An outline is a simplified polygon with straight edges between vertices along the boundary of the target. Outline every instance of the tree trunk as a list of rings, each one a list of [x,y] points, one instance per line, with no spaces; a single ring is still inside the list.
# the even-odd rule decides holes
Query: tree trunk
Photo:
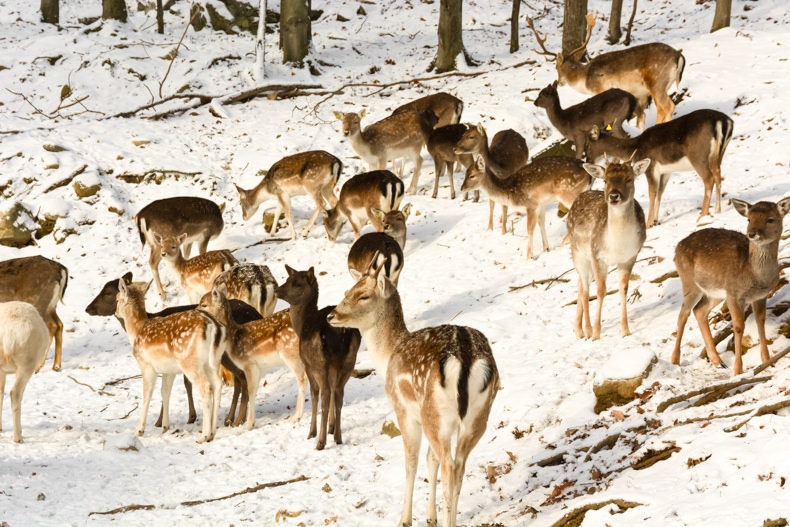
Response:
[[[306,56],[308,51],[310,22],[309,17],[308,4],[307,0],[281,0],[280,36],[283,52],[283,62],[300,64]]]
[[[127,10],[125,0],[102,0],[102,19],[113,19],[125,22],[127,21]]]
[[[732,0],[716,0],[716,5],[712,27],[710,31],[714,32],[725,27],[730,27],[730,17]]]
[[[440,73],[454,70],[457,68],[456,61],[457,56],[463,51],[462,30],[462,8],[463,0],[440,0],[440,14],[438,28],[438,44],[437,53],[433,65],[436,72]]]
[[[623,0],[613,0],[611,9],[608,33],[607,39],[609,43],[614,44],[620,40],[622,33],[620,24],[621,22],[622,6]]]
[[[256,66],[255,77],[258,82],[262,82],[265,76],[265,36],[266,20],[267,0],[259,0],[259,13],[258,28],[255,47],[256,53]]]
[[[512,6],[511,21],[511,30],[510,49],[510,53],[515,53],[519,48],[519,26],[518,21],[519,17],[520,7],[521,0],[513,0]]]
[[[587,0],[565,0],[564,5],[564,16],[562,46],[562,54],[566,55],[581,45],[584,41],[586,34],[586,26]]]
[[[40,6],[42,17],[42,21],[46,23],[57,24],[59,23],[59,0],[41,0]]]
[[[626,37],[624,41],[624,45],[629,46],[631,42],[631,35],[634,21],[637,9],[637,4],[638,0],[634,0],[632,11],[628,24],[626,33]]]
[[[156,0],[156,9],[157,29],[158,34],[164,34],[164,28],[163,9],[162,0]]]

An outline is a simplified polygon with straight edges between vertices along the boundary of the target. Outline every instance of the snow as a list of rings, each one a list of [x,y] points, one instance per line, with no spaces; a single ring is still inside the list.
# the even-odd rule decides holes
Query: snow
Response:
[[[144,437],[133,438],[143,385],[127,339],[116,320],[88,316],[83,310],[107,281],[133,270],[136,281],[152,278],[134,226],[133,215],[151,200],[177,195],[197,195],[224,202],[225,231],[209,248],[230,248],[239,260],[268,265],[282,283],[285,262],[297,269],[317,268],[321,305],[337,304],[352,285],[345,261],[353,236],[348,226],[332,244],[318,222],[306,240],[269,241],[258,216],[243,222],[234,183],[248,189],[259,180],[258,172],[288,154],[322,148],[344,160],[343,180],[366,169],[343,138],[332,112],[367,109],[366,124],[384,117],[396,106],[434,91],[449,91],[465,101],[464,122],[484,123],[490,134],[509,127],[522,133],[534,154],[558,139],[543,110],[526,101],[557,77],[553,65],[533,52],[534,36],[521,20],[521,51],[508,54],[510,1],[470,0],[464,4],[464,46],[483,65],[462,70],[477,77],[452,76],[383,88],[347,87],[339,94],[220,105],[229,118],[211,115],[208,105],[159,121],[143,117],[188,104],[180,99],[130,118],[109,117],[149,103],[158,90],[188,16],[189,2],[177,2],[165,17],[166,35],[155,33],[154,12],[130,11],[129,22],[82,26],[76,19],[101,14],[95,0],[61,2],[61,29],[40,23],[36,2],[0,1],[0,118],[0,191],[4,208],[17,199],[34,211],[68,214],[36,247],[0,248],[0,260],[40,254],[66,264],[71,279],[59,312],[65,326],[62,372],[51,371],[51,359],[26,387],[22,413],[24,444],[13,444],[8,402],[0,442],[0,521],[12,525],[220,525],[393,525],[399,519],[405,481],[402,440],[380,434],[383,422],[395,419],[379,374],[348,381],[343,412],[343,443],[316,452],[314,440],[307,440],[308,419],[290,423],[297,387],[287,367],[267,372],[258,392],[255,430],[220,426],[213,443],[196,444],[200,423],[188,424],[184,392],[177,381],[171,400],[171,431],[163,434],[153,426],[160,400],[156,391]],[[551,250],[527,262],[525,217],[510,215],[516,234],[486,232],[488,204],[450,199],[446,180],[433,200],[433,166],[426,153],[419,194],[404,198],[413,205],[399,286],[409,329],[449,323],[476,327],[490,339],[502,381],[484,436],[469,458],[459,504],[458,524],[550,525],[581,505],[620,499],[642,504],[613,515],[606,508],[588,513],[582,526],[755,525],[790,514],[786,499],[790,460],[782,455],[790,437],[788,409],[754,417],[755,408],[787,400],[790,381],[786,358],[765,372],[773,378],[731,391],[728,396],[697,407],[682,401],[658,414],[658,404],[678,394],[732,380],[733,354],[719,347],[728,369],[714,368],[698,357],[703,341],[693,316],[685,335],[680,367],[669,363],[682,293],[678,279],[655,280],[674,270],[673,251],[678,241],[697,228],[712,226],[744,231],[747,222],[726,202],[733,196],[753,202],[790,196],[787,95],[790,91],[787,1],[734,2],[731,28],[708,34],[714,2],[639,2],[633,44],[660,40],[683,50],[687,64],[679,89],[687,92],[675,115],[709,107],[732,115],[736,127],[723,161],[723,212],[698,220],[703,186],[693,171],[673,175],[664,194],[659,224],[649,230],[630,284],[629,337],[620,337],[618,295],[605,298],[600,341],[576,340],[572,328],[577,290],[563,221],[550,206],[546,220]],[[266,84],[321,84],[326,91],[351,83],[389,83],[423,76],[435,50],[439,2],[313,2],[324,13],[313,25],[313,58],[323,61],[321,77],[278,64],[277,35],[267,37]],[[219,99],[255,87],[254,35],[189,30],[161,90],[165,97],[183,88]],[[628,368],[652,354],[659,360],[643,384],[642,398],[596,416],[592,388],[596,373],[626,354]],[[790,316],[780,308],[790,300],[786,287],[770,300],[766,328],[772,353],[790,345],[780,330]],[[546,15],[524,5],[553,50],[559,46],[562,3],[551,2]],[[593,54],[622,47],[605,43],[609,2],[590,0],[600,18],[589,47]],[[414,494],[414,522],[424,523],[428,487],[424,444]],[[78,201],[71,184],[44,191],[88,164],[79,181],[101,183],[98,195]],[[192,506],[183,502],[223,497],[266,482],[290,481],[304,475],[308,479]],[[681,450],[641,471],[627,467],[649,453],[673,447]],[[293,198],[293,215],[298,232],[314,210],[311,198]],[[171,272],[162,264],[170,306],[188,302]],[[56,111],[65,83],[83,103]],[[755,348],[744,356],[745,379],[761,360]],[[90,515],[133,504],[156,505],[154,509]],[[585,99],[566,87],[559,89],[563,106]],[[647,185],[637,180],[637,199],[647,208]],[[357,368],[373,367],[363,342]],[[754,318],[747,318],[746,336],[758,342]],[[148,295],[149,312],[165,307],[156,295]],[[223,390],[221,416],[227,411],[232,390]],[[561,464],[537,464],[562,452]],[[784,241],[780,243],[780,260],[790,256]],[[43,149],[44,143],[66,148],[55,153]],[[600,442],[616,433],[616,441],[598,449]],[[560,280],[512,289],[552,277]],[[488,467],[503,468],[489,478]]]
[[[603,364],[597,373],[598,380],[609,379],[629,379],[637,377],[643,374],[655,356],[652,351],[644,349],[631,349],[615,350],[612,354],[608,361]]]

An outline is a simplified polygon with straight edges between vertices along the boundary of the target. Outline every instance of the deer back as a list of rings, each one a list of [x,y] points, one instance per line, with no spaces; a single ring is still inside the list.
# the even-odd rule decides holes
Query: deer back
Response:
[[[392,115],[368,126],[360,133],[356,141],[354,136],[350,136],[354,149],[362,156],[362,151],[357,149],[361,144],[374,156],[378,159],[390,159],[408,156],[420,151],[427,141],[431,128],[425,120],[422,112],[408,111]]]
[[[267,316],[272,315],[277,299],[276,294],[277,282],[267,266],[246,263],[236,265],[223,272],[215,279],[213,287],[219,290],[229,299],[236,299],[247,303],[257,309],[262,315]]]
[[[545,109],[552,124],[566,138],[574,140],[577,135],[585,135],[595,126],[604,131],[609,125],[626,121],[632,117],[636,104],[636,98],[628,92],[615,88],[610,89],[593,96],[582,102],[564,109],[561,105],[557,89],[557,81],[541,90],[534,104]]]
[[[464,103],[456,97],[447,93],[441,92],[414,100],[399,107],[394,110],[393,114],[409,111],[430,111],[436,116],[438,120],[436,128],[459,123],[464,106]]]
[[[398,208],[403,197],[405,189],[403,181],[389,170],[376,170],[355,175],[346,182],[341,189],[337,205],[324,213],[324,224],[331,240],[335,239],[340,231],[344,220],[353,216],[361,219],[366,218],[369,210],[375,208],[386,212]]]
[[[33,305],[45,321],[52,318],[58,301],[62,301],[68,282],[68,271],[66,267],[59,263],[41,256],[36,256],[17,258],[0,262],[0,302],[16,301],[25,302]]]
[[[157,247],[151,233],[156,232],[164,236],[177,236],[182,233],[186,233],[188,242],[200,238],[211,239],[219,235],[223,231],[222,207],[210,200],[198,197],[180,196],[152,201],[137,213],[136,220],[141,243]]]
[[[525,139],[519,134],[513,130],[504,130],[496,133],[489,147],[486,131],[483,126],[478,124],[477,126],[471,126],[466,130],[457,144],[455,150],[456,154],[476,154],[483,157],[487,166],[492,173],[501,178],[505,178],[528,163],[529,154]]]

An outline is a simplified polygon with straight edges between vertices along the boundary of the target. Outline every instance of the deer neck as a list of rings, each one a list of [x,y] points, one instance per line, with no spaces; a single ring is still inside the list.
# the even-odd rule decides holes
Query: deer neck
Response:
[[[563,128],[566,123],[564,118],[565,116],[564,111],[560,104],[559,98],[560,97],[556,96],[551,98],[550,103],[546,107],[546,111],[550,121],[554,126],[559,128],[558,124],[563,126]]]
[[[589,64],[583,64],[573,58],[569,57],[562,63],[564,83],[568,85],[578,92],[585,94],[592,94],[593,92],[587,87],[587,76],[589,68]]]
[[[308,327],[308,321],[315,320],[318,314],[317,302],[318,292],[316,291],[300,303],[291,304],[290,311],[291,322],[295,331],[300,338],[303,338]]]
[[[136,338],[145,323],[148,319],[148,315],[145,309],[144,302],[135,301],[134,303],[128,305],[124,308],[122,324],[125,328],[126,332],[131,343],[134,344]]]
[[[368,137],[366,137],[364,133],[358,125],[350,130],[348,137],[350,143],[352,147],[363,159],[372,155],[373,146],[370,142]]]
[[[486,192],[492,201],[509,206],[514,206],[516,194],[519,192],[516,184],[518,180],[512,176],[504,179],[499,178],[486,166],[486,170],[482,180],[481,188]]]
[[[394,239],[399,246],[402,251],[404,250],[407,236],[405,231],[401,233],[397,233],[397,235],[395,235],[388,233],[387,234]]]
[[[767,288],[773,288],[778,281],[779,277],[780,269],[778,262],[778,252],[779,240],[765,244],[756,244],[750,241],[749,246],[749,262],[753,277],[757,285]]]
[[[379,323],[364,329],[360,329],[362,338],[366,344],[369,352],[379,374],[386,379],[388,365],[391,358],[400,347],[400,343],[410,335],[404,321],[402,307],[399,295],[396,290],[391,298],[383,303],[384,307],[377,318]]]

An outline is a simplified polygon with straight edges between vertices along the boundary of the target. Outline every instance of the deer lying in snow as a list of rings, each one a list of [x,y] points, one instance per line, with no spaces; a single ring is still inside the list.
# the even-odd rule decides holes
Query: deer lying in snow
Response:
[[[410,214],[411,204],[405,204],[401,211],[396,210],[385,212],[373,208],[374,213],[381,219],[383,226],[383,232],[365,233],[352,246],[348,255],[348,268],[353,279],[359,280],[374,260],[376,266],[383,265],[383,272],[397,287],[398,279],[404,264],[403,250],[406,242],[406,220]]]

